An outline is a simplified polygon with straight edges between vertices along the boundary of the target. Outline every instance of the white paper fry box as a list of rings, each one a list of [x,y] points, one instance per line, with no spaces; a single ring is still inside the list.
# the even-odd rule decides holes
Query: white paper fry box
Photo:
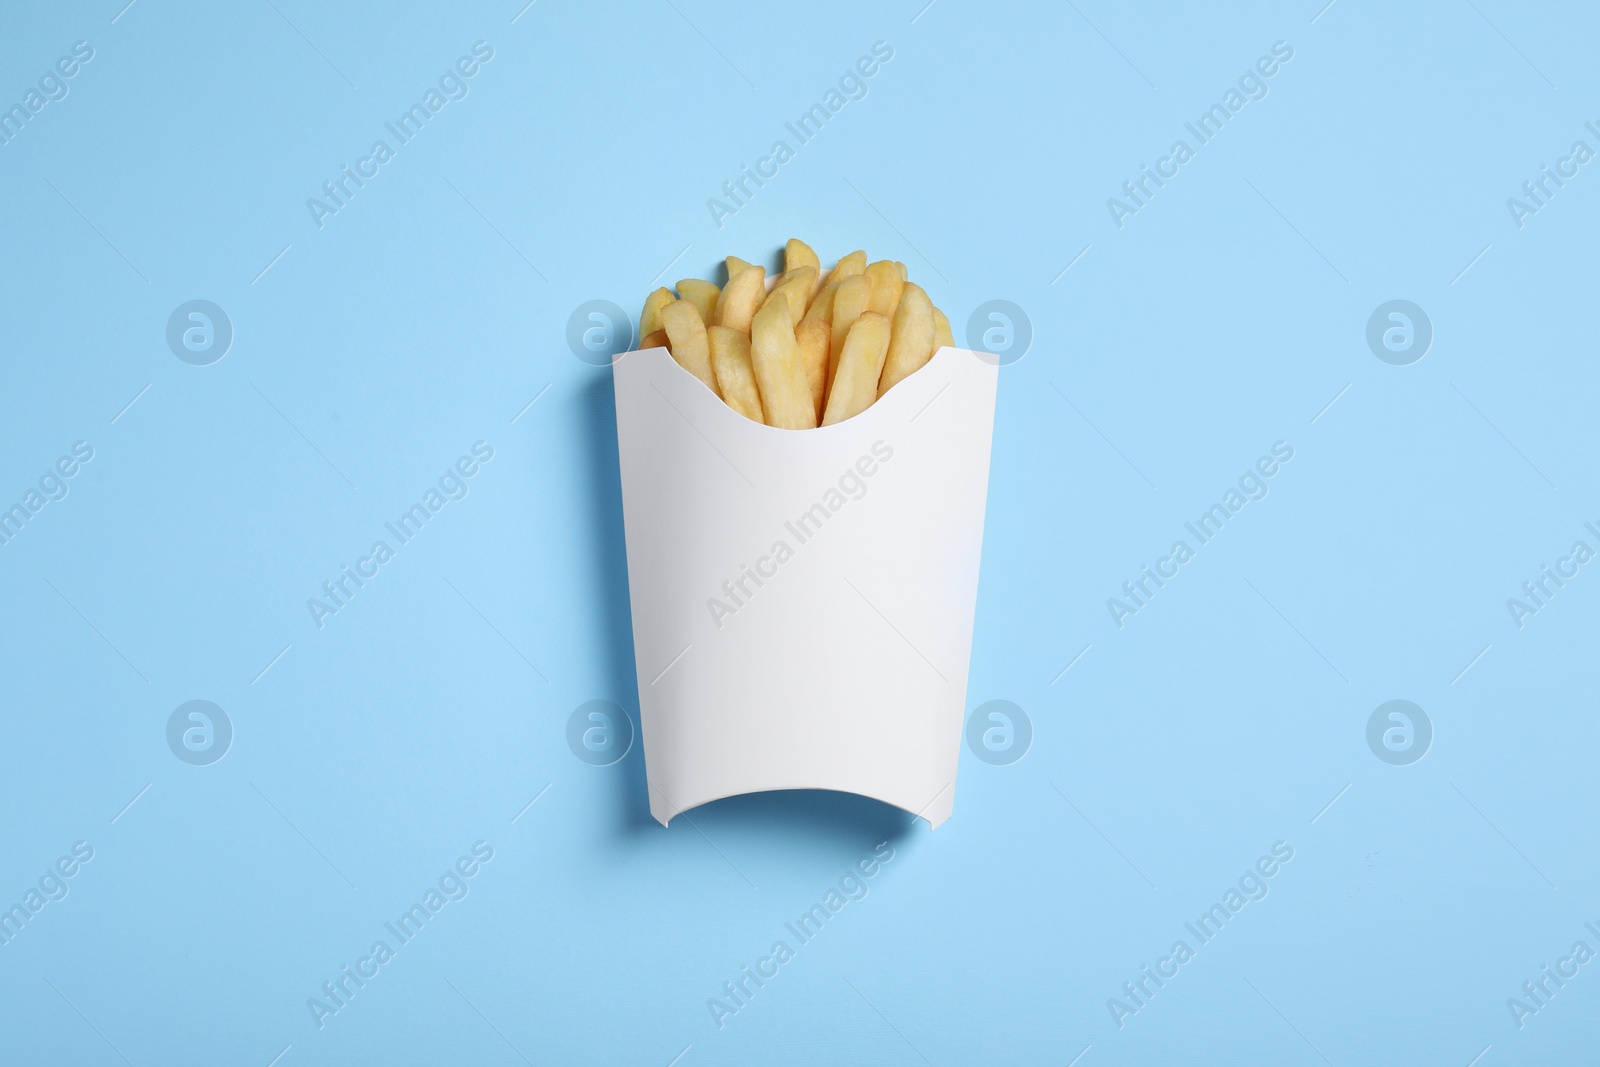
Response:
[[[651,813],[660,822],[719,797],[779,789],[828,789],[873,797],[941,825],[952,813],[976,605],[998,368],[974,352],[946,347],[862,414],[835,426],[798,431],[763,426],[736,413],[660,348],[627,354],[613,367],[626,547],[641,718]]]

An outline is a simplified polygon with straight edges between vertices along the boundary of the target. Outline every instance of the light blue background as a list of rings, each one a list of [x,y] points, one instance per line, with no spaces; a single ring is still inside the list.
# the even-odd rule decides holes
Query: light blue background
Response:
[[[717,5],[704,2],[365,4],[97,2],[13,7],[0,22],[0,102],[10,105],[80,39],[95,56],[0,154],[4,223],[0,498],[9,507],[78,439],[95,457],[0,553],[3,612],[0,903],[16,900],[79,839],[96,855],[0,954],[1,1060],[18,1063],[532,1063],[1529,1064],[1572,1062],[1593,1050],[1600,964],[1590,964],[1519,1030],[1505,1003],[1600,921],[1594,563],[1518,630],[1505,603],[1600,519],[1595,462],[1597,165],[1590,164],[1519,230],[1505,202],[1600,120],[1592,9],[1504,3],[1148,5]],[[606,769],[580,763],[564,742],[568,714],[592,698],[636,708],[608,372],[575,359],[564,338],[569,313],[592,298],[636,309],[653,284],[713,273],[725,253],[772,260],[786,237],[903,260],[956,324],[993,297],[1027,309],[1033,349],[1002,373],[969,706],[1006,698],[1032,718],[1032,750],[1009,767],[963,755],[954,816],[939,832],[875,803],[826,794],[733,798],[663,829],[647,818],[640,746]],[[495,458],[344,610],[317,629],[304,604],[479,439]],[[1121,630],[1104,604],[1280,439],[1295,459]],[[306,1005],[479,839],[495,859],[341,1011],[318,1029]],[[305,204],[480,39],[495,58],[321,230]],[[895,58],[721,230],[705,205],[878,40]],[[1295,858],[1121,1030],[1106,1005],[1278,840]],[[1105,204],[1280,39],[1295,57],[1120,230]],[[882,840],[895,858],[725,1026],[706,1004]],[[1425,308],[1436,336],[1420,363],[1391,367],[1365,345],[1368,314],[1394,297]],[[220,363],[191,367],[166,347],[168,314],[195,297],[224,307],[236,336]],[[194,768],[167,749],[167,716],[197,697],[225,708],[236,734],[224,760]],[[1425,708],[1436,736],[1420,763],[1381,763],[1364,739],[1372,709],[1399,697]]]

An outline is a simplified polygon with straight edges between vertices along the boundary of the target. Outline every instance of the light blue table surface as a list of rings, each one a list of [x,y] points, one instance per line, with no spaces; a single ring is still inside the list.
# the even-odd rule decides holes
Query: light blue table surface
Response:
[[[0,715],[0,1042],[5,1064],[1193,1064],[1554,1064],[1592,1060],[1600,998],[1596,661],[1600,487],[1595,471],[1600,16],[1589,5],[1471,2],[1191,5],[896,3],[729,6],[686,0],[346,4],[100,0],[13,6],[0,17],[0,300],[0,515]],[[771,263],[792,235],[833,259],[854,248],[904,261],[963,337],[986,301],[1015,304],[1001,376],[968,708],[981,719],[963,753],[953,819],[937,831],[879,803],[837,794],[777,794],[721,800],[663,828],[647,816],[642,745],[603,767],[568,746],[569,719],[595,699],[637,713],[609,368],[568,345],[569,318],[590,300],[636,309],[654,285],[716,273],[726,253]],[[439,505],[408,540],[386,528],[433,488]],[[1203,538],[1188,528],[1217,503],[1227,522]],[[793,923],[820,903],[820,932],[797,938]],[[806,140],[789,128],[820,103]]]

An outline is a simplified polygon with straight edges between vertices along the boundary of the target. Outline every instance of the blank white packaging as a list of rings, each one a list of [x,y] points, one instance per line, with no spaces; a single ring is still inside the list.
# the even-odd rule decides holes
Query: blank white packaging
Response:
[[[724,796],[780,789],[823,789],[865,794],[941,825],[952,813],[974,624],[998,369],[973,351],[946,348],[857,417],[830,427],[795,432],[754,423],[733,411],[662,349],[627,353],[613,367],[627,559],[642,731],[652,815],[664,825],[679,813]]]

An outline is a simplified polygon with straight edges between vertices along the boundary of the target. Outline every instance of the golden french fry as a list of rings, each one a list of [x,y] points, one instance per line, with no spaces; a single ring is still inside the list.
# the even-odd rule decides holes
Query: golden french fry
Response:
[[[841,280],[846,277],[863,273],[867,263],[865,250],[857,250],[840,259],[837,263],[830,275],[830,280]]]
[[[736,412],[758,423],[764,421],[763,410],[751,360],[751,340],[745,333],[730,327],[710,326],[707,333],[711,365],[723,398]]]
[[[767,425],[789,429],[808,429],[817,427],[817,419],[805,370],[801,362],[787,303],[773,302],[758,311],[751,322],[751,358]]]
[[[934,351],[947,347],[955,348],[955,343],[948,319],[942,311],[935,307],[933,313],[935,331],[934,336]]]
[[[831,335],[831,325],[824,319],[807,317],[799,324],[795,332],[800,361],[804,367],[812,401],[818,418],[822,413],[827,380],[827,369]]]
[[[810,266],[820,271],[820,262],[814,250],[804,242],[791,237],[785,245],[785,273],[802,266]]]
[[[801,350],[819,419],[823,411],[829,378],[829,369],[832,346],[832,309],[839,283],[831,280],[817,296],[796,329],[797,343]]]
[[[670,348],[668,336],[664,329],[658,329],[646,335],[640,341],[636,350],[640,351],[655,348]]]
[[[879,396],[927,363],[934,351],[935,324],[932,304],[924,290],[913,283],[906,283],[892,322],[891,338],[878,387]]]
[[[764,269],[758,266],[746,266],[737,273],[721,291],[714,312],[715,325],[728,326],[749,334],[753,316],[766,295]]]
[[[865,273],[872,282],[872,295],[868,310],[892,320],[905,283],[900,271],[900,265],[893,261],[875,261],[867,266]]]
[[[714,314],[721,288],[713,283],[699,279],[681,279],[676,286],[678,296],[693,303],[700,312],[705,325],[709,326],[714,324]]]
[[[900,277],[903,282],[908,280],[908,272],[904,263],[896,260],[896,264]]]
[[[849,331],[860,314],[868,310],[873,287],[871,279],[862,274],[847,277],[841,281],[834,294],[832,311],[830,349],[827,378],[829,393],[836,376],[841,354]]]
[[[803,317],[802,322],[816,321],[831,322],[834,297],[838,286],[838,282],[830,280],[817,295]]]
[[[804,266],[785,273],[780,281],[767,296],[762,306],[778,301],[786,302],[791,318],[791,325],[797,325],[808,311],[812,288],[817,274],[816,267]]]
[[[809,267],[814,271],[806,302],[808,306],[815,297],[821,285],[821,267],[819,258],[811,247],[798,239],[789,239],[785,249],[785,277],[802,267]]]
[[[877,312],[868,311],[862,313],[850,329],[828,397],[822,421],[823,426],[832,425],[850,418],[869,407],[878,396],[877,388],[890,342],[891,325],[889,320]]]
[[[640,318],[639,331],[641,338],[662,328],[660,313],[662,307],[676,298],[670,289],[663,287],[655,290],[647,296]]]
[[[664,328],[670,341],[670,350],[673,357],[680,365],[704,383],[716,395],[718,391],[711,366],[705,325],[696,306],[688,300],[676,300],[662,307],[661,315]]]
[[[741,271],[752,265],[738,256],[728,256],[725,261],[728,282]]]

